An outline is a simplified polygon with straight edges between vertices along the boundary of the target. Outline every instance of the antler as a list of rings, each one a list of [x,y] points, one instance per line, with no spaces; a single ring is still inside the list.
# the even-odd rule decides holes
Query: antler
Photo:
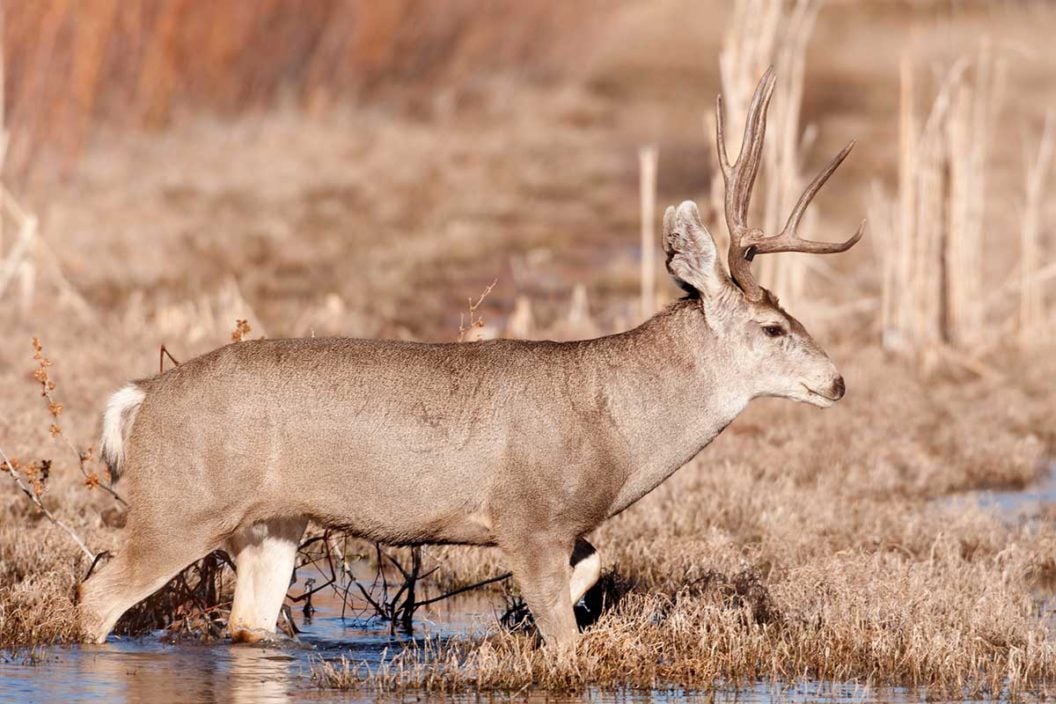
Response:
[[[773,67],[770,67],[758,83],[749,107],[741,148],[736,162],[731,166],[726,151],[722,95],[717,96],[716,123],[718,157],[725,184],[725,215],[730,236],[728,259],[731,276],[749,300],[758,301],[763,298],[763,291],[752,275],[751,262],[756,254],[797,251],[820,254],[844,252],[857,243],[864,233],[864,220],[853,236],[844,242],[828,243],[801,239],[797,233],[797,228],[807,207],[824,184],[846,158],[854,146],[853,141],[837,154],[806,188],[779,234],[768,237],[760,229],[748,227],[747,220],[752,190],[760,163],[766,128],[766,116],[776,80]]]

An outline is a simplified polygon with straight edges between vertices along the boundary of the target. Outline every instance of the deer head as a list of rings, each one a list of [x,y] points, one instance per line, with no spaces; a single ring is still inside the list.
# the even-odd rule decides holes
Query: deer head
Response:
[[[804,212],[819,190],[852,150],[852,141],[808,184],[780,233],[769,236],[746,223],[752,191],[760,163],[766,128],[766,115],[776,79],[772,68],[760,80],[749,107],[741,149],[736,162],[731,165],[726,153],[722,98],[718,96],[716,125],[718,156],[725,186],[725,215],[730,237],[728,257],[729,277],[723,269],[714,240],[701,221],[696,205],[691,200],[667,209],[664,218],[664,242],[668,270],[690,297],[698,299],[711,331],[719,338],[723,373],[737,375],[729,382],[737,384],[750,396],[779,396],[827,408],[844,396],[844,381],[831,361],[798,321],[784,311],[771,293],[755,282],[750,265],[756,255],[783,252],[835,253],[845,251],[858,242],[864,231],[864,220],[852,237],[840,243],[827,243],[801,239],[796,233]]]

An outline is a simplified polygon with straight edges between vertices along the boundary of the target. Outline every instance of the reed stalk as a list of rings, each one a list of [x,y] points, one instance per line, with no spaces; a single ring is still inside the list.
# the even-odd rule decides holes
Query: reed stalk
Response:
[[[942,76],[925,119],[918,116],[916,78],[912,58],[903,55],[900,66],[898,194],[894,203],[887,207],[876,190],[871,198],[880,262],[880,325],[883,347],[913,356],[927,368],[941,361],[965,359],[964,352],[992,343],[1000,333],[984,296],[988,186],[994,125],[1003,100],[1005,65],[985,40],[974,56],[962,57]]]
[[[655,255],[657,244],[655,230],[658,151],[654,145],[639,148],[641,231],[641,273],[640,312],[643,319],[652,316],[656,309],[656,260]]]
[[[1043,289],[1042,266],[1042,250],[1040,238],[1041,212],[1047,180],[1052,167],[1054,148],[1056,144],[1056,120],[1051,110],[1046,116],[1035,158],[1028,161],[1026,177],[1026,194],[1021,231],[1018,336],[1021,346],[1028,346],[1048,337]]]

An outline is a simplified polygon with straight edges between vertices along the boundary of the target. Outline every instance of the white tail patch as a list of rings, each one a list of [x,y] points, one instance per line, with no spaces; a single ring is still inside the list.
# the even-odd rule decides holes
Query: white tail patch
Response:
[[[145,392],[134,384],[129,384],[112,395],[108,401],[103,420],[103,428],[100,449],[102,459],[107,463],[114,481],[119,477],[124,457],[124,445],[141,404],[145,397]]]

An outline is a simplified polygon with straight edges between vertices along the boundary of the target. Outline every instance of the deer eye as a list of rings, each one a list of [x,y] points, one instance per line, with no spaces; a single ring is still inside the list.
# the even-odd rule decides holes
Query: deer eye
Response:
[[[778,325],[767,325],[762,327],[764,332],[768,337],[775,338],[780,337],[786,334],[785,330],[782,326]]]

